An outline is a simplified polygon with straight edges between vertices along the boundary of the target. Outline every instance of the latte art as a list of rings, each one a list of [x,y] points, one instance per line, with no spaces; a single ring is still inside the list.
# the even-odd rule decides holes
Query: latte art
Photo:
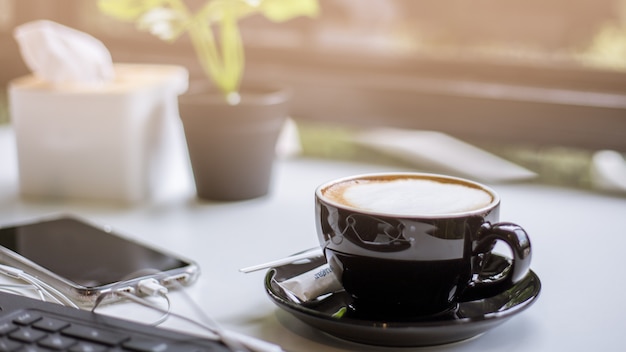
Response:
[[[492,203],[493,199],[489,192],[460,183],[439,182],[435,179],[417,178],[393,178],[391,179],[359,179],[336,184],[326,189],[324,195],[334,201],[355,208],[389,214],[406,215],[441,215],[466,212],[483,208]]]

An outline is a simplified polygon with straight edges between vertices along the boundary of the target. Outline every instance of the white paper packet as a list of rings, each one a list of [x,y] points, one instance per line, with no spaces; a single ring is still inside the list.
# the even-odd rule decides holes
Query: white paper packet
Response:
[[[297,276],[280,282],[277,282],[291,298],[298,302],[305,302],[314,300],[319,297],[326,294],[343,290],[343,287],[333,273],[332,270],[328,264],[324,264]]]

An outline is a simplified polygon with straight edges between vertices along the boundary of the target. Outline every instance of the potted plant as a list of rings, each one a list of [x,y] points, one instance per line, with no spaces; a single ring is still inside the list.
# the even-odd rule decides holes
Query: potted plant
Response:
[[[267,85],[249,88],[241,85],[244,69],[244,48],[237,21],[252,15],[262,15],[274,22],[282,22],[298,16],[316,16],[319,10],[317,0],[206,0],[195,12],[182,0],[100,0],[98,4],[101,11],[120,20],[134,22],[140,30],[146,30],[166,41],[173,41],[185,34],[189,36],[203,71],[219,92],[217,96],[204,92],[191,92],[180,97],[179,110],[184,129],[198,196],[202,198],[214,200],[234,200],[254,198],[267,194],[271,178],[276,140],[288,113],[289,90],[283,87]]]

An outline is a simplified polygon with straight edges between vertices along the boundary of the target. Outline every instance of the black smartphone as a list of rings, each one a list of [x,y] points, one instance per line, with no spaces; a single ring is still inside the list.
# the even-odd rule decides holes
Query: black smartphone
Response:
[[[0,263],[18,269],[50,285],[80,306],[92,306],[100,295],[107,294],[103,301],[110,302],[122,297],[114,292],[125,292],[138,295],[138,283],[144,279],[153,278],[161,285],[170,288],[190,284],[196,280],[200,272],[199,268],[195,262],[133,240],[113,231],[106,226],[100,226],[72,216],[59,216],[0,228]]]

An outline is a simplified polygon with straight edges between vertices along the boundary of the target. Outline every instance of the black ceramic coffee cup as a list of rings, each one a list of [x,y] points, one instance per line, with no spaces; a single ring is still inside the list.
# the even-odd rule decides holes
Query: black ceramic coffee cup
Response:
[[[389,317],[406,316],[410,317],[435,315],[451,311],[462,300],[468,297],[477,298],[493,295],[521,279],[528,273],[531,259],[531,247],[529,237],[519,225],[499,222],[500,198],[494,190],[477,182],[449,176],[417,173],[387,173],[362,175],[335,180],[319,186],[315,192],[317,234],[326,258],[333,271],[353,300],[351,307],[355,311],[371,316]],[[494,273],[492,267],[487,278],[483,273],[497,241],[504,241],[512,250],[511,265],[503,267]]]

